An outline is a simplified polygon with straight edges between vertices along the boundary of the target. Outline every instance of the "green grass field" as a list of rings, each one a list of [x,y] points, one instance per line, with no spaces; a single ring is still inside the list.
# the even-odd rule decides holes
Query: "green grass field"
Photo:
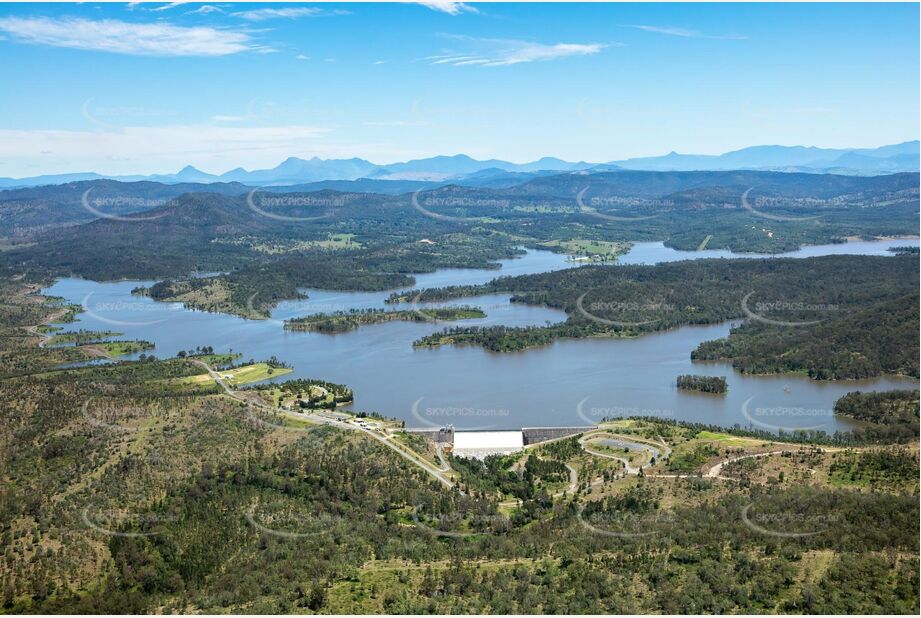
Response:
[[[693,439],[703,441],[714,441],[719,442],[721,446],[753,446],[763,444],[765,440],[735,436],[726,433],[706,431],[700,431]]]
[[[299,396],[303,399],[315,399],[323,397],[330,408],[334,408],[333,396],[320,386],[312,385],[307,389],[293,392],[279,388],[273,388],[265,390],[259,389],[259,395],[277,407],[294,405]]]
[[[146,341],[114,341],[94,344],[92,347],[101,349],[110,356],[123,356],[132,354],[143,351],[154,349],[154,344]]]
[[[572,240],[557,240],[541,243],[544,246],[552,248],[558,247],[568,254],[577,256],[596,257],[604,260],[613,259],[629,250],[630,243],[622,242],[584,239],[574,239]]]
[[[256,363],[251,365],[247,365],[225,370],[216,370],[217,374],[221,376],[230,386],[239,386],[259,382],[271,378],[291,373],[294,369],[282,367],[272,367],[265,363]],[[202,374],[178,379],[180,383],[199,384],[215,381],[209,374]]]
[[[65,344],[81,344],[119,336],[124,333],[114,331],[77,331],[71,332],[61,333],[54,335],[45,343],[50,346]],[[61,327],[46,327],[60,331]]]

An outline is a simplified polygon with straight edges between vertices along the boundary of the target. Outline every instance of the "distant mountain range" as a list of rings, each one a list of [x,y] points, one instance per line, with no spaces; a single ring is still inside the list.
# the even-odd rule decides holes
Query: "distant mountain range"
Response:
[[[870,149],[828,149],[798,146],[755,146],[718,155],[685,155],[672,152],[665,156],[638,158],[612,162],[623,169],[659,171],[714,171],[740,169],[751,169],[856,175],[872,175],[918,171],[921,154],[921,144],[917,140]]]
[[[918,171],[921,146],[916,140],[872,149],[831,149],[797,146],[755,146],[718,155],[700,155],[672,153],[663,156],[636,158],[604,163],[570,162],[551,157],[545,157],[533,162],[518,164],[496,159],[477,160],[465,155],[441,156],[383,165],[378,165],[363,159],[305,159],[290,157],[274,168],[250,171],[239,168],[215,176],[188,165],[175,174],[153,175],[107,176],[92,172],[36,176],[28,178],[0,178],[0,187],[6,188],[61,184],[78,181],[105,179],[124,181],[152,181],[164,183],[201,183],[236,182],[251,186],[294,185],[332,181],[380,181],[372,183],[382,187],[381,182],[400,181],[402,187],[409,183],[453,182],[481,186],[507,186],[549,173],[584,171],[603,172],[622,170],[685,171],[760,170],[853,175],[875,175]]]

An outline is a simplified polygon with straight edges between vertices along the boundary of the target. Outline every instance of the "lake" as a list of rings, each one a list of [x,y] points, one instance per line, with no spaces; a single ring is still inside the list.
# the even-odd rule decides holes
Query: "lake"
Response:
[[[629,252],[618,260],[618,264],[648,264],[695,259],[718,258],[760,258],[783,257],[803,258],[830,255],[892,255],[891,248],[905,246],[919,247],[919,239],[896,239],[869,241],[853,241],[845,243],[822,245],[806,245],[797,250],[780,254],[734,253],[727,250],[706,249],[701,251],[689,251],[672,249],[664,246],[663,242],[639,242],[634,244]]]
[[[308,299],[279,303],[269,320],[247,320],[232,316],[188,310],[176,303],[161,303],[131,294],[131,289],[154,282],[126,281],[103,283],[65,278],[44,291],[87,308],[66,330],[118,330],[127,338],[154,341],[156,355],[164,357],[199,346],[243,353],[243,360],[275,357],[292,365],[295,371],[280,379],[315,378],[346,384],[355,391],[354,410],[375,411],[404,421],[410,427],[453,425],[460,429],[510,429],[522,427],[594,424],[603,418],[641,414],[727,426],[736,424],[764,429],[815,428],[830,432],[851,428],[850,422],[832,417],[833,402],[848,391],[917,388],[918,380],[893,378],[840,382],[818,382],[796,375],[762,376],[741,375],[725,363],[691,362],[690,353],[700,342],[728,335],[730,324],[686,327],[633,339],[560,340],[546,347],[508,354],[491,353],[477,347],[412,348],[412,341],[446,327],[444,323],[389,322],[335,335],[284,331],[283,319],[315,313],[383,306],[390,292],[336,292],[308,289]],[[544,251],[528,251],[525,257],[502,261],[500,270],[448,269],[416,276],[416,288],[485,283],[496,276],[535,273],[574,267],[565,256]],[[462,321],[466,325],[536,325],[564,320],[566,315],[556,310],[510,303],[507,294],[457,301],[484,308],[487,318]],[[707,257],[753,257],[720,251],[683,252],[667,248],[660,243],[637,243],[619,263],[650,263]],[[890,255],[888,247],[919,244],[915,239],[864,242],[806,247],[785,256],[802,257],[849,253]],[[678,374],[726,375],[730,390],[724,397],[676,390],[675,383]],[[395,304],[387,309],[410,308]]]

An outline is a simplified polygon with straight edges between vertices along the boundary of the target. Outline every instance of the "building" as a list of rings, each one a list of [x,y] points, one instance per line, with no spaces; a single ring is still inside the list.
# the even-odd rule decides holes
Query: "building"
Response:
[[[470,457],[482,459],[490,455],[502,455],[521,451],[524,447],[524,439],[522,430],[515,431],[454,431],[453,455],[464,457]]]

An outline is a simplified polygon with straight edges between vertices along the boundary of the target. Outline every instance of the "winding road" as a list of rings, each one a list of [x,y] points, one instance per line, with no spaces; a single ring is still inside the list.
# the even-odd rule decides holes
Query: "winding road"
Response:
[[[655,444],[634,439],[629,439],[623,436],[604,430],[584,435],[579,441],[585,451],[593,456],[620,461],[624,465],[626,474],[631,475],[638,475],[641,469],[651,467],[653,458],[657,461],[670,457],[671,449],[663,442]],[[627,458],[594,450],[588,446],[588,442],[603,437],[609,437],[625,448],[632,450],[644,450],[650,454],[650,461],[640,466],[634,466]]]
[[[711,467],[704,476],[708,478],[717,478],[727,480],[736,480],[731,477],[725,477],[721,475],[723,468],[728,464],[743,460],[782,454],[788,451],[782,450],[761,453],[749,454],[727,459]]]
[[[235,391],[222,379],[221,375],[204,362],[197,359],[188,359],[193,363],[205,369],[209,375],[223,390],[225,395],[235,400],[260,409],[276,414],[281,413],[318,424],[330,425],[343,429],[354,431],[359,431],[385,445],[407,460],[416,465],[448,488],[454,488],[454,481],[444,474],[450,471],[449,467],[438,469],[395,442],[388,436],[357,425],[314,413],[297,413],[279,408],[241,396]],[[439,452],[442,463],[446,466],[443,458]]]
[[[408,461],[414,464],[446,487],[455,488],[454,480],[447,475],[452,471],[439,444],[435,447],[440,467],[436,467],[397,442],[389,435],[351,423],[316,413],[306,413],[284,410],[243,396],[229,386],[216,371],[203,361],[196,359],[188,359],[193,363],[205,369],[209,375],[223,390],[225,395],[237,401],[274,414],[281,413],[317,424],[329,425],[342,429],[361,432],[391,449]],[[626,474],[635,475],[652,465],[652,457],[659,461],[669,457],[672,451],[664,441],[656,443],[641,441],[605,431],[601,431],[582,436],[579,441],[585,451],[594,456],[621,461],[624,465]],[[635,467],[627,458],[594,450],[587,446],[587,442],[607,435],[630,450],[646,450],[650,455],[650,462]],[[784,449],[762,453],[749,454],[727,459],[710,467],[704,475],[682,474],[656,474],[660,478],[708,478],[726,480],[735,480],[721,475],[725,465],[746,459],[765,457],[785,453]],[[555,498],[567,494],[574,494],[578,489],[578,470],[565,463],[570,475],[568,487],[551,495]],[[520,499],[499,502],[500,506],[512,507],[519,505]],[[592,485],[598,484],[597,479]]]

